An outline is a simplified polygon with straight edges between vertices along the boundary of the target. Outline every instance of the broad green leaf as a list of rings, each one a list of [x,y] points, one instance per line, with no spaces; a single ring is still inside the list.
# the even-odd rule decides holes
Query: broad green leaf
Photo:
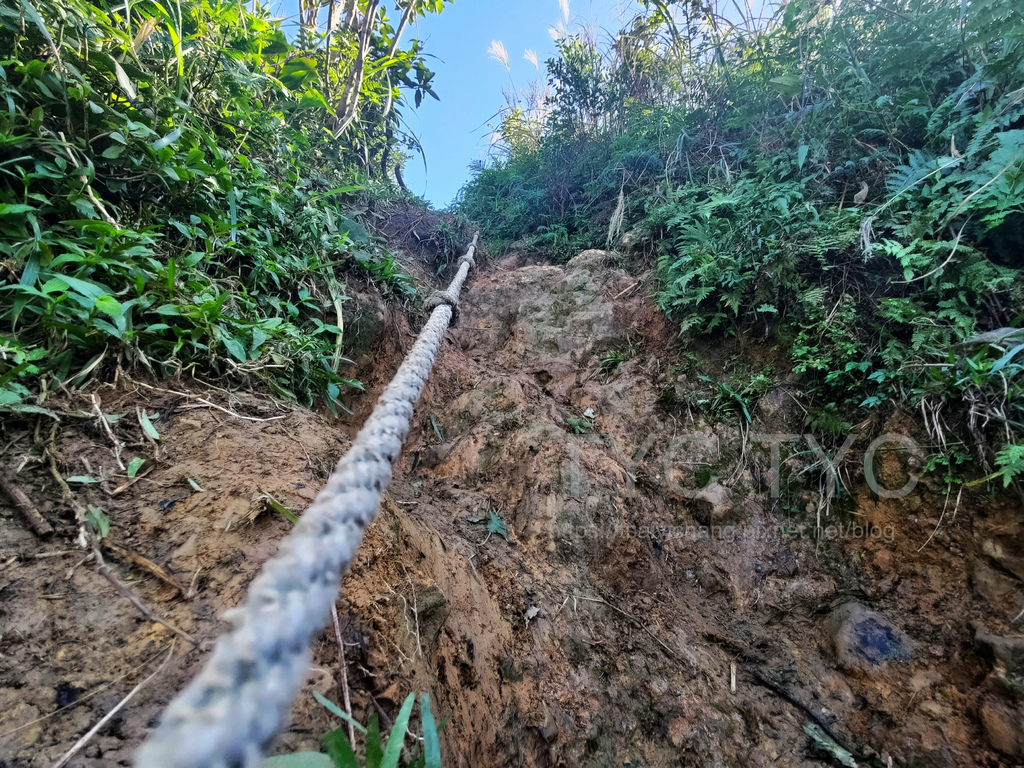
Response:
[[[489,532],[498,534],[508,541],[508,533],[506,524],[496,513],[492,511],[489,516],[487,523],[487,528]]]
[[[19,285],[31,287],[35,285],[40,271],[40,260],[38,255],[34,254],[26,263],[19,281]]]
[[[299,521],[299,517],[286,507],[268,494],[264,494],[264,498],[269,506],[288,520],[293,524],[297,524]]]
[[[989,372],[993,374],[999,372],[1008,364],[1012,361],[1015,356],[1024,351],[1024,344],[1022,344],[1012,349],[992,365]]]
[[[47,27],[37,11],[29,0],[22,0],[22,6],[30,20],[34,23],[46,40],[52,43],[53,39]]]
[[[145,459],[137,457],[130,461],[127,470],[129,478],[134,478],[145,463]]]
[[[69,288],[90,302],[95,302],[102,297],[110,296],[111,291],[104,286],[94,282],[66,275],[57,275],[58,279],[66,283]],[[87,306],[84,302],[82,306]]]
[[[112,58],[113,65],[117,82],[127,96],[129,100],[134,101],[137,97],[136,89],[122,66],[117,60]]]
[[[123,309],[121,305],[116,299],[111,296],[102,296],[97,298],[94,305],[96,310],[113,318],[120,317],[123,313]]]
[[[0,409],[12,412],[37,414],[47,416],[57,421],[61,420],[57,414],[50,410],[37,405],[21,403],[0,403]]]
[[[381,768],[381,762],[383,755],[380,739],[379,719],[376,712],[369,717],[365,737],[365,768]]]
[[[852,754],[840,745],[818,725],[809,721],[804,724],[803,729],[817,744],[821,749],[831,756],[836,763],[847,768],[857,768],[857,764]]]
[[[235,337],[225,334],[222,339],[225,347],[231,356],[241,362],[245,362],[247,358],[245,349],[241,342]]]
[[[172,144],[179,139],[185,126],[181,125],[168,134],[153,142],[152,146],[154,150],[158,151]]]
[[[103,331],[112,337],[119,340],[123,340],[125,336],[123,330],[100,318],[96,317],[91,320],[92,326]]]
[[[269,339],[269,335],[264,332],[261,328],[258,327],[253,329],[252,334],[252,344],[251,349],[255,354],[263,344]]]
[[[21,215],[35,212],[36,210],[33,206],[22,204],[10,204],[0,203],[0,216],[8,216]]]
[[[161,438],[149,417],[143,409],[139,409],[137,412],[139,423],[147,437],[155,441],[159,441]]]
[[[298,109],[318,108],[330,111],[330,107],[322,93],[315,89],[307,89],[302,93],[297,105]]]
[[[798,162],[798,167],[801,171],[806,161],[810,147],[805,144],[801,144],[798,148],[797,156]]]
[[[109,534],[110,526],[110,522],[104,511],[100,508],[90,505],[85,516],[86,521],[92,529],[94,533],[99,539],[103,539]]]
[[[786,96],[793,97],[797,96],[801,91],[801,79],[799,75],[793,74],[789,74],[773,78],[768,81],[770,86],[780,93]]]

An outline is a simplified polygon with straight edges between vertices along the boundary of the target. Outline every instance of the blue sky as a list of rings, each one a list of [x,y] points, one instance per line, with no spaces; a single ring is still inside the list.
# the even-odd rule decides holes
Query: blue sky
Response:
[[[427,198],[437,208],[447,207],[468,179],[470,162],[487,158],[492,125],[505,102],[503,90],[527,88],[532,81],[545,79],[544,61],[556,52],[549,30],[563,20],[559,0],[456,0],[445,5],[443,12],[422,18],[403,35],[403,48],[413,39],[423,40],[429,66],[436,74],[433,86],[441,101],[427,98],[418,110],[409,105],[405,111],[408,128],[419,138],[426,156],[426,169],[422,157],[416,153],[407,164],[404,177],[412,192]],[[597,41],[608,41],[621,28],[626,12],[633,16],[639,5],[638,0],[568,0],[570,31],[583,24],[593,27]],[[292,34],[299,0],[270,0],[271,8],[287,20],[285,33]],[[508,52],[510,73],[487,52],[495,39],[502,42]],[[395,24],[400,16],[392,0],[382,3]],[[527,48],[537,53],[540,70],[523,58]]]
[[[419,110],[407,110],[408,124],[421,141],[426,155],[427,169],[418,155],[407,164],[405,179],[412,192],[423,195],[438,208],[448,205],[468,178],[471,161],[486,158],[491,130],[487,126],[505,102],[502,90],[512,85],[524,89],[532,80],[544,77],[544,61],[554,53],[554,45],[548,30],[559,22],[561,15],[558,0],[456,0],[440,14],[425,18],[406,35],[423,40],[425,51],[432,56],[428,64],[436,73],[434,88],[441,100],[426,99]],[[620,8],[633,5],[622,0],[570,0],[571,19],[593,23],[600,39],[620,28]],[[511,74],[487,54],[492,40],[501,40],[508,52]],[[541,72],[523,58],[526,48],[538,53]]]

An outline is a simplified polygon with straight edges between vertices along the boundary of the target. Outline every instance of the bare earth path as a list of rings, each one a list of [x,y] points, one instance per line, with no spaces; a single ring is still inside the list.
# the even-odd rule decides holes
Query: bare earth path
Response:
[[[836,760],[812,745],[836,739],[863,765],[994,766],[1017,764],[1022,720],[1010,697],[1020,648],[1010,621],[1020,609],[1021,509],[1009,499],[963,496],[953,518],[944,485],[927,478],[904,500],[875,500],[864,483],[859,459],[870,438],[887,431],[919,436],[909,417],[862,426],[843,478],[851,497],[826,511],[825,524],[854,524],[880,535],[824,541],[803,533],[823,507],[809,449],[784,468],[781,498],[771,498],[769,450],[751,435],[805,433],[798,382],[786,382],[784,368],[741,430],[739,415],[712,419],[700,403],[710,379],[729,382],[739,358],[749,367],[783,366],[768,348],[730,343],[683,353],[644,285],[618,267],[612,254],[591,250],[558,268],[513,255],[474,274],[415,417],[414,428],[377,523],[371,528],[339,603],[354,710],[363,719],[374,710],[389,718],[410,690],[429,690],[441,715],[452,715],[443,737],[445,763],[454,766],[654,765],[809,766]],[[106,413],[160,411],[161,460],[144,479],[113,496],[120,479],[81,489],[81,498],[108,511],[113,541],[168,570],[187,596],[114,551],[109,557],[130,587],[184,631],[207,640],[291,524],[261,499],[268,495],[297,511],[309,502],[348,443],[339,427],[313,414],[252,399],[231,404],[253,422],[125,383],[97,391]],[[165,658],[174,636],[124,602],[71,544],[73,526],[40,461],[36,434],[27,433],[10,450],[31,456],[18,480],[62,531],[40,542],[8,506],[0,520],[0,768],[49,765]],[[124,766],[163,705],[187,681],[207,653],[178,644],[168,666],[73,759],[71,766]],[[316,748],[319,736],[337,724],[310,699],[309,690],[340,699],[337,642],[332,628],[319,636],[309,682],[277,749]],[[345,430],[355,429],[411,342],[402,317],[383,323],[359,373],[368,386]],[[83,420],[54,446],[65,476],[116,470],[108,443],[95,424]],[[900,487],[908,470],[905,457],[888,453],[879,463],[885,486]],[[124,422],[117,431],[131,455],[153,448]],[[880,641],[888,662],[870,656]],[[843,643],[867,642],[868,655]]]

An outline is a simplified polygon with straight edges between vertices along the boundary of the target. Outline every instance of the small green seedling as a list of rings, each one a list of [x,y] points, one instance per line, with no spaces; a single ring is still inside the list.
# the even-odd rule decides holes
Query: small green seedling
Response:
[[[475,523],[485,523],[488,531],[488,535],[484,541],[484,545],[492,534],[498,534],[507,541],[509,541],[507,526],[497,512],[492,509],[486,517],[482,516],[478,516],[467,518],[468,522]]]

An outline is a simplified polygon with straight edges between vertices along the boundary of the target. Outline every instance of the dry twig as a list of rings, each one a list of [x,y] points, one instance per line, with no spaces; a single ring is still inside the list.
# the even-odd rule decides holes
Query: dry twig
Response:
[[[861,755],[848,747],[848,742],[837,734],[829,723],[811,707],[805,703],[791,691],[787,688],[771,679],[755,668],[749,671],[756,682],[772,691],[800,710],[822,729],[823,732],[837,744],[860,759]]]
[[[125,697],[101,719],[66,752],[51,768],[63,768],[88,742],[121,709],[148,683],[162,671],[174,653],[174,644],[170,650],[164,661],[152,674],[135,686],[129,694]]]
[[[603,598],[593,598],[580,595],[578,599],[589,602],[604,604],[630,621],[636,626],[650,636],[666,653],[671,658],[677,661],[685,661],[670,647],[659,638],[642,622],[638,618],[619,608],[602,597]]]
[[[233,417],[247,421],[260,422],[264,422],[282,419],[286,417],[285,415],[263,418],[245,416],[213,403],[200,396],[153,386],[140,381],[134,381],[134,383],[145,388],[185,398],[199,401],[203,406],[213,408]]]
[[[24,492],[4,473],[0,472],[0,486],[25,518],[28,523],[37,536],[43,537],[53,534],[53,528],[41,514]]]
[[[338,645],[341,674],[341,681],[342,697],[346,712],[351,719],[352,715],[350,692],[348,682],[347,663],[345,654],[343,636],[342,638],[336,604],[332,604],[331,609],[333,624],[335,631]],[[355,744],[355,731],[351,721],[349,721],[348,726],[350,744]]]
[[[117,438],[113,432],[109,422],[102,411],[100,401],[96,395],[92,393],[91,398],[94,414],[97,418],[101,427],[101,431],[104,431],[114,445],[114,455],[119,467],[123,470],[127,470],[121,459],[121,452],[125,445]]]
[[[91,548],[93,557],[97,564],[97,569],[110,583],[144,615],[151,620],[160,624],[198,648],[199,642],[187,633],[159,616],[134,595],[117,577],[105,562],[101,552],[99,542],[86,519],[87,511],[77,500],[59,471],[53,454],[48,447],[46,453],[51,474],[62,490],[63,497],[72,508],[79,524],[79,543],[84,548]]]
[[[107,540],[103,540],[101,545],[151,574],[183,596],[185,595],[185,590],[179,582],[169,573],[154,562],[135,552]]]

